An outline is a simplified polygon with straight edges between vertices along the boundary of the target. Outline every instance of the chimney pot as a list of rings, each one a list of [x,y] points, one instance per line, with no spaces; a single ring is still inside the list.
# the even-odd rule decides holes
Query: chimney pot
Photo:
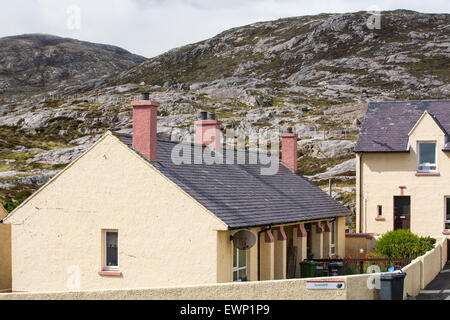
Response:
[[[148,94],[142,94],[140,101],[135,101],[131,103],[133,110],[133,133],[132,144],[135,149],[148,160],[152,161],[156,161],[157,157],[157,110],[159,106],[159,103],[151,101],[147,97]]]
[[[287,129],[287,133],[290,134],[294,133],[293,132],[293,128],[292,127],[288,127]]]
[[[210,149],[217,150],[220,148],[222,137],[221,138],[220,123],[216,119],[215,114],[209,114],[206,112],[201,112],[201,120],[195,122],[195,143],[208,146]]]
[[[297,139],[297,135],[292,132],[292,128],[288,128],[288,133],[282,135],[282,162],[292,170],[296,172],[298,169],[298,154]]]
[[[141,96],[141,101],[149,101],[150,99],[150,94],[148,93],[142,93]]]

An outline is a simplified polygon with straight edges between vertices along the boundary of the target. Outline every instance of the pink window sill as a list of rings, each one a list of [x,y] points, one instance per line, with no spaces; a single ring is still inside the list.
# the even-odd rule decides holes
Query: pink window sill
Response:
[[[102,270],[104,271],[100,271],[97,273],[101,276],[112,276],[119,277],[123,275],[122,272],[118,271],[110,271]]]
[[[450,230],[444,230],[443,233],[443,235],[450,235]]]
[[[378,221],[384,221],[387,220],[383,217],[376,217],[375,220]]]
[[[440,173],[438,172],[416,172],[416,174],[414,175],[419,176],[440,176]]]

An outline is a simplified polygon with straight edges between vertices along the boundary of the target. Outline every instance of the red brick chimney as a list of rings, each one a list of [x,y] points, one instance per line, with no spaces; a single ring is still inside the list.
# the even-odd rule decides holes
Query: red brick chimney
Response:
[[[221,142],[221,138],[220,123],[216,119],[214,114],[209,114],[209,115],[205,112],[201,112],[201,120],[195,122],[195,143],[208,146],[211,150],[219,150]]]
[[[282,135],[282,162],[292,170],[296,172],[298,169],[298,162],[297,135],[293,133],[292,128],[288,128],[288,133]]]
[[[133,139],[132,143],[134,148],[147,159],[151,161],[156,161],[157,157],[157,108],[159,107],[159,103],[150,100],[148,94],[142,94],[140,101],[135,101],[131,103],[133,110]]]

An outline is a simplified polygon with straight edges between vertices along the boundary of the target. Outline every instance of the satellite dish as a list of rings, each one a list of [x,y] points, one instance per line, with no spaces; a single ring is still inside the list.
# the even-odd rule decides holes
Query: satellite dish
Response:
[[[249,230],[242,230],[233,235],[232,239],[235,247],[241,250],[246,250],[252,248],[256,243],[256,237],[254,233]]]

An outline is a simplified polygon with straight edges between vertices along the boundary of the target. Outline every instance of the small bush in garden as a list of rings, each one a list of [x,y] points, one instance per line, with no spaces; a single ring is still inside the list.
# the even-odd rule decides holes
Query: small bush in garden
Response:
[[[370,252],[367,254],[367,258],[370,259],[383,259],[390,258],[386,255],[381,253],[374,252]],[[368,266],[367,265],[365,269],[366,271],[367,267],[375,264],[379,266],[381,270],[381,272],[384,272],[388,270],[389,264],[385,262],[370,262]]]
[[[356,263],[348,263],[350,264],[346,264],[343,266],[342,273],[344,275],[352,275],[359,274],[359,269]]]
[[[375,249],[376,253],[385,255],[390,258],[415,258],[424,254],[434,248],[435,239],[428,237],[422,238],[412,233],[408,230],[396,230],[387,233],[384,235],[377,241]]]

